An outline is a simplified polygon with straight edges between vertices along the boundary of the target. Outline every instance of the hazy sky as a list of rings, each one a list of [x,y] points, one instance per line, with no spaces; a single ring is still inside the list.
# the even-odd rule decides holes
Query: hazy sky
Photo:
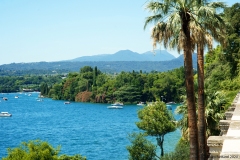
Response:
[[[145,17],[151,15],[144,9],[146,0],[0,0],[0,64],[4,64],[24,62],[55,61],[72,59],[83,56],[102,54],[112,54],[120,50],[128,49],[140,53],[152,50],[152,45],[150,37],[150,29],[143,30]],[[226,3],[231,5],[239,1],[237,0],[231,0]],[[176,51],[168,51],[176,56]],[[160,49],[164,49],[162,46]]]

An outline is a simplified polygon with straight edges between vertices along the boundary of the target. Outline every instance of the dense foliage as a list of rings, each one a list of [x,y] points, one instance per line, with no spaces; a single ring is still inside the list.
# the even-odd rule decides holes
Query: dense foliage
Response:
[[[39,91],[41,90],[40,87],[42,84],[47,84],[48,86],[49,87],[56,83],[61,81],[62,80],[62,76],[60,75],[48,75],[34,76],[27,75],[23,76],[6,76],[0,77],[0,92],[2,93],[19,92],[24,90],[22,89],[29,89],[32,91]]]
[[[162,96],[164,101],[179,101],[180,95],[185,93],[184,89],[184,71],[182,67],[181,68],[166,72],[157,72],[145,73],[132,71],[132,72],[122,72],[118,74],[111,75],[103,73],[95,67],[94,70],[91,66],[86,66],[81,68],[79,73],[70,73],[67,78],[60,83],[56,83],[49,91],[49,97],[60,100],[66,100],[86,102],[109,103],[117,101],[129,103],[137,103],[141,101],[154,101],[159,100]]]
[[[130,135],[129,134],[129,139],[131,143],[131,145],[127,146],[127,150],[129,151],[129,160],[156,160],[156,146],[152,144],[149,140],[146,139],[145,134],[141,133],[134,133]]]
[[[240,43],[239,38],[240,29],[239,24],[240,8],[240,4],[236,3],[231,7],[226,8],[224,12],[224,16],[227,24],[228,24],[226,39],[228,44],[226,48],[223,48],[226,46],[219,46],[207,53],[206,57],[204,70],[206,74],[205,79],[205,102],[204,106],[206,107],[205,113],[206,117],[207,128],[206,133],[207,136],[220,134],[219,124],[219,120],[224,119],[224,113],[238,92],[240,87],[239,83],[240,77],[239,73],[240,69]],[[182,96],[185,97],[184,101],[182,106],[178,108],[178,112],[182,114],[183,116],[181,120],[178,123],[182,131],[183,138],[176,147],[174,152],[166,154],[164,157],[161,157],[162,160],[173,159],[181,159],[185,160],[189,159],[189,128],[187,112],[187,107],[188,106],[184,105],[186,100],[186,96]],[[195,85],[195,93],[197,93],[197,85]],[[194,97],[198,98],[195,94]]]
[[[59,157],[60,147],[54,148],[47,142],[46,142],[39,140],[34,140],[32,141],[26,142],[22,142],[20,146],[12,149],[10,148],[8,149],[8,153],[7,157],[2,158],[2,160],[86,160],[86,158],[81,156],[82,155],[67,156],[69,155],[60,155]]]
[[[239,62],[240,54],[240,25],[239,27],[240,22],[239,18],[240,14],[240,3],[237,3],[230,7],[227,7],[224,12],[224,16],[226,21],[226,24],[228,24],[227,31],[226,40],[227,38],[227,47],[218,46],[207,54],[206,56],[205,69],[205,76],[206,86],[207,90],[212,91],[224,91],[228,94],[231,94],[231,90],[232,91],[236,92],[240,87],[240,60]]]
[[[162,158],[161,156],[161,160],[189,160],[189,151],[190,147],[189,146],[189,142],[185,140],[183,140],[181,139],[178,143],[176,147],[175,148],[174,152],[169,153],[165,154]]]

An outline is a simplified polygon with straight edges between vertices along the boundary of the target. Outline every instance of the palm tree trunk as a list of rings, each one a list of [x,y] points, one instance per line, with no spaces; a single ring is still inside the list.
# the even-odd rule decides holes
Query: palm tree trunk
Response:
[[[206,129],[205,112],[204,93],[204,57],[203,53],[204,53],[202,44],[197,44],[197,56],[198,78],[198,131],[199,149],[199,157],[201,160],[205,160],[207,159],[207,155],[206,151],[207,147],[206,136]]]
[[[198,160],[199,155],[198,148],[198,131],[197,124],[196,107],[194,93],[193,73],[192,55],[191,50],[191,42],[189,24],[190,20],[190,16],[187,14],[184,13],[184,11],[181,15],[182,21],[182,29],[185,35],[184,50],[184,59],[185,77],[186,89],[187,97],[188,117],[189,132],[190,146],[190,160]]]

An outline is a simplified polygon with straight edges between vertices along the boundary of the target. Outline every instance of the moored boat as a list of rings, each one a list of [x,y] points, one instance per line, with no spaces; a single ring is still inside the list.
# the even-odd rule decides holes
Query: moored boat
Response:
[[[37,101],[43,101],[43,99],[37,99]]]
[[[7,112],[1,112],[0,115],[0,117],[11,117],[13,115]]]
[[[167,102],[166,104],[170,105],[175,104],[177,103],[173,102]]]
[[[63,103],[65,104],[70,104],[70,102],[68,101],[66,102]]]
[[[113,103],[115,104],[110,104],[113,106],[123,106],[125,104],[118,102]]]
[[[109,106],[106,108],[111,109],[122,109],[123,107],[123,106],[111,105],[113,106]]]
[[[140,102],[136,105],[142,106],[146,104],[144,102]]]

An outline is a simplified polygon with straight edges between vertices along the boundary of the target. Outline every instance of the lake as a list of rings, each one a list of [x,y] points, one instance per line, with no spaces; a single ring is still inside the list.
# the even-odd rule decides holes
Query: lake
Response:
[[[38,93],[21,93],[12,93],[8,94],[0,94],[0,97],[8,97],[7,101],[0,100],[0,112],[8,112],[12,114],[12,117],[0,117],[0,157],[5,157],[7,154],[7,148],[16,148],[21,142],[26,141],[39,139],[44,141],[48,141],[54,148],[61,144],[61,154],[66,154],[70,155],[79,154],[86,156],[88,160],[128,160],[128,152],[125,146],[130,145],[128,138],[128,134],[139,131],[135,124],[138,120],[137,111],[143,107],[135,105],[125,105],[123,109],[107,109],[108,104],[81,103],[77,102],[71,102],[71,104],[64,104],[64,101],[54,100],[48,98],[44,98],[43,101],[37,101]],[[166,153],[174,150],[174,147],[180,138],[180,131],[176,130],[175,132],[170,133],[165,136],[164,147]],[[180,115],[173,115],[179,120]],[[172,105],[173,112],[176,107],[176,105]],[[16,95],[20,98],[15,98]]]

